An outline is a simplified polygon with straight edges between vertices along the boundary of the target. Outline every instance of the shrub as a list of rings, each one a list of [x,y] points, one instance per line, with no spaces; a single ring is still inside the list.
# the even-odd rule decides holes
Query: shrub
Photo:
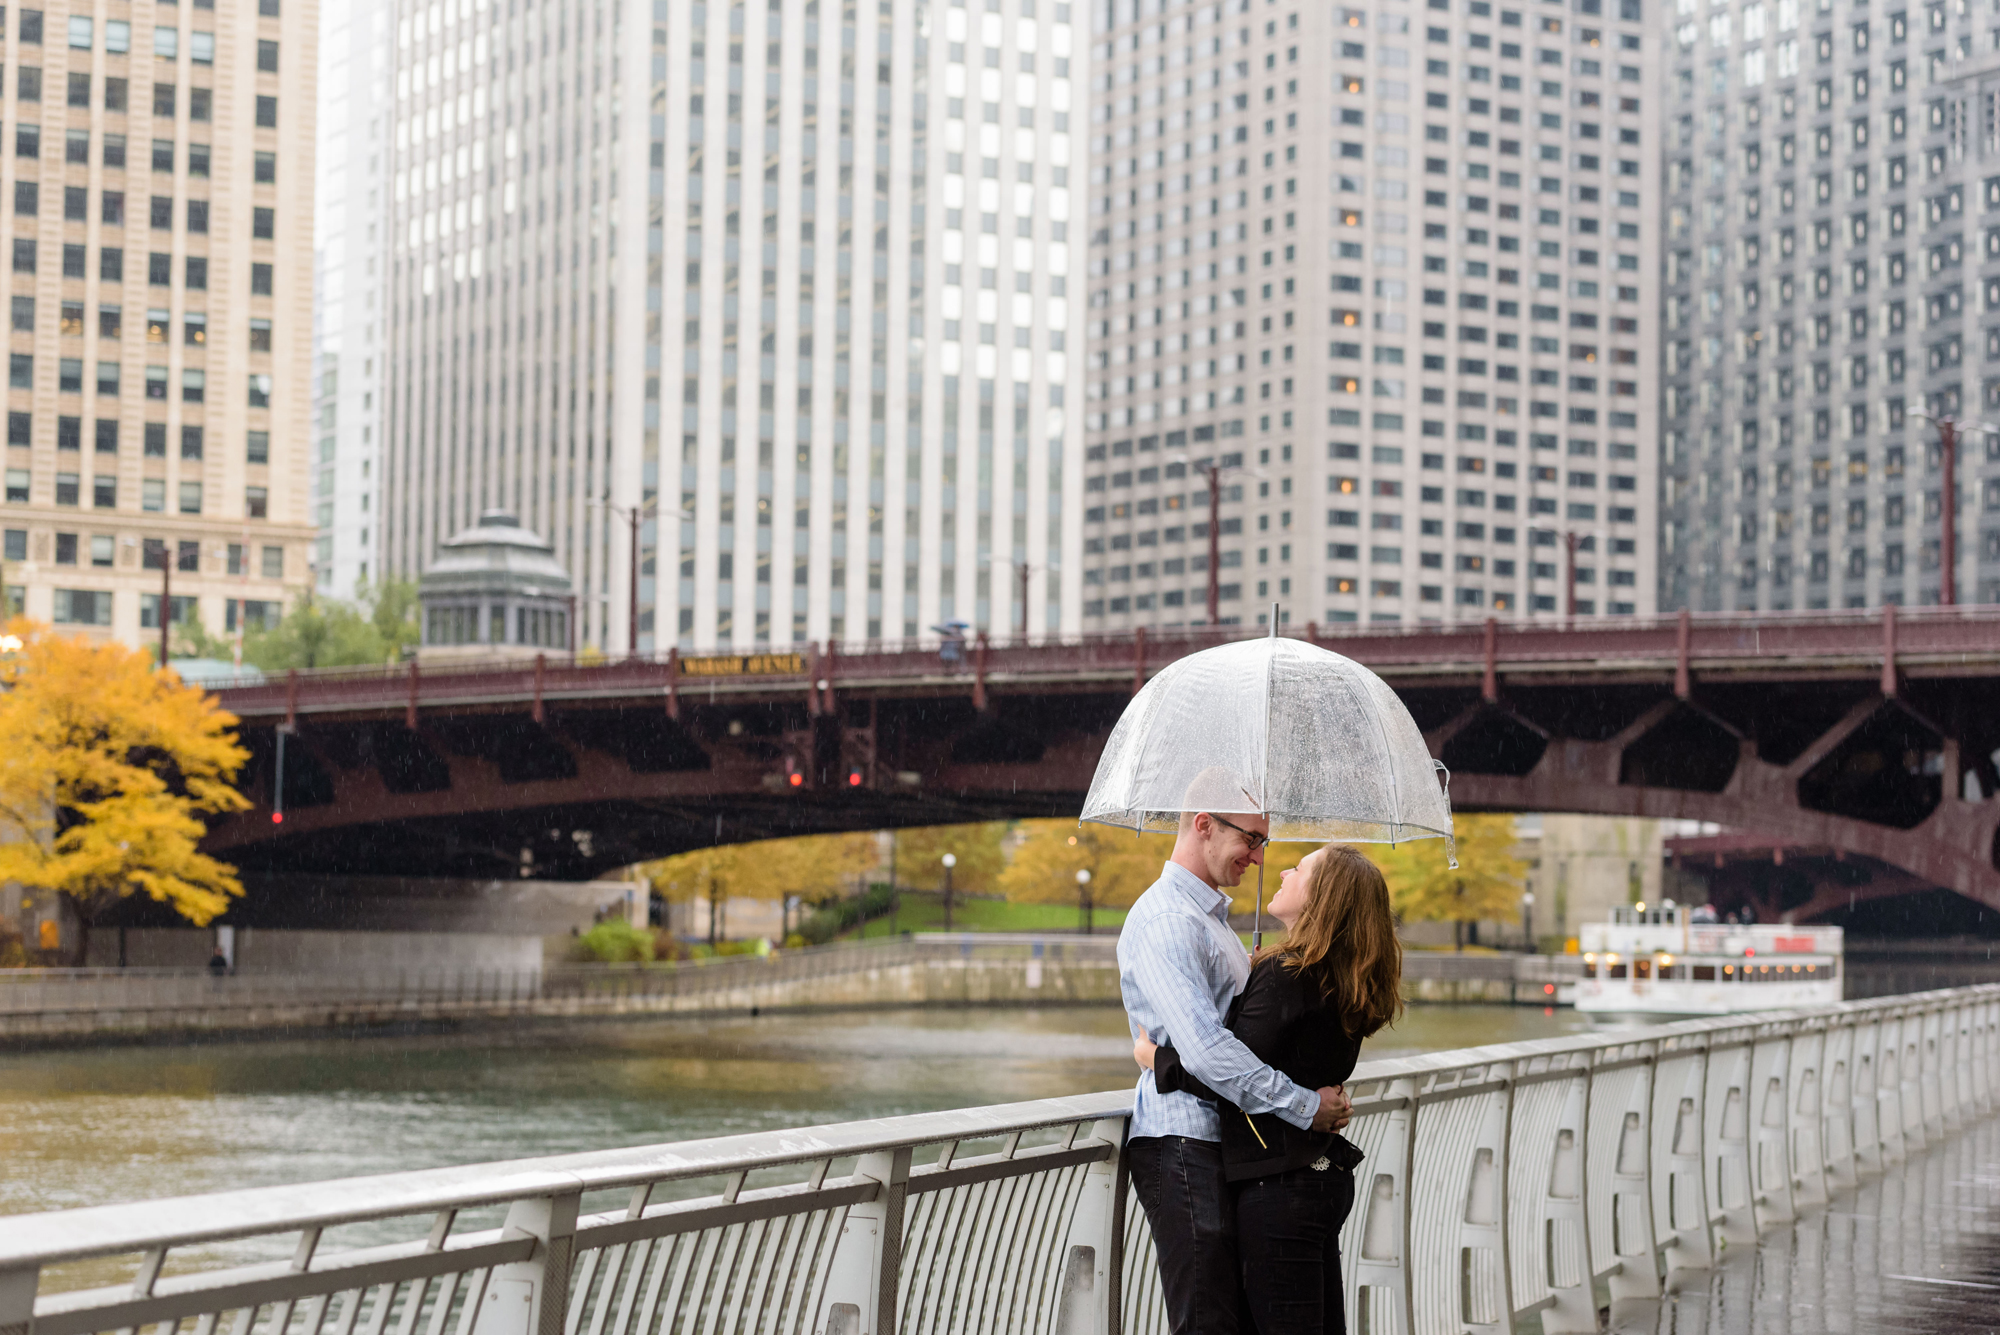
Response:
[[[650,933],[642,932],[623,919],[608,919],[595,925],[581,937],[581,943],[593,958],[606,963],[651,962],[655,956],[654,940]]]

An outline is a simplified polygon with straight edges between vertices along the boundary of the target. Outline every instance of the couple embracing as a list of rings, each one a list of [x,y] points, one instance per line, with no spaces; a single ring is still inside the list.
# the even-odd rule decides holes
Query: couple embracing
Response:
[[[1339,1134],[1352,1112],[1343,1084],[1356,1064],[1360,1043],[1398,1013],[1401,952],[1380,870],[1349,845],[1327,844],[1285,874],[1268,910],[1287,928],[1283,943],[1250,958],[1228,923],[1229,891],[1262,858],[1270,827],[1262,817],[1201,811],[1182,815],[1172,858],[1129,913],[1118,947],[1122,994],[1142,1068],[1126,1150],[1133,1186],[1153,1232],[1170,1328],[1177,1335],[1311,1335],[1345,1331],[1338,1233],[1354,1202],[1354,1171],[1363,1154]]]

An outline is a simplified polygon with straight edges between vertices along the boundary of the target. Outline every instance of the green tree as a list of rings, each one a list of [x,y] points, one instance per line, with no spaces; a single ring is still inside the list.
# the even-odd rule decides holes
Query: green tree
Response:
[[[377,585],[361,585],[355,602],[319,597],[311,589],[303,593],[275,627],[249,632],[245,637],[244,659],[265,671],[388,663],[398,661],[421,640],[416,587],[409,581],[389,580]]]
[[[236,721],[207,694],[155,669],[151,654],[121,644],[63,637],[24,619],[15,619],[0,657],[0,852],[0,878],[56,891],[70,899],[85,930],[74,957],[79,964],[87,958],[89,928],[118,900],[141,892],[203,926],[244,892],[233,868],[198,851],[208,815],[244,810],[251,804],[231,786],[247,755],[232,730]]]
[[[1397,915],[1404,921],[1453,921],[1455,944],[1461,944],[1464,923],[1508,919],[1518,913],[1529,865],[1515,854],[1514,817],[1506,814],[1480,814],[1455,817],[1457,869],[1449,868],[1445,842],[1431,838],[1396,845],[1366,844],[1358,846],[1383,870]]]
[[[1159,876],[1162,865],[1173,851],[1172,835],[1137,836],[1133,832],[1100,825],[1053,819],[1021,821],[1022,839],[1000,879],[1001,887],[1011,901],[1029,903],[1060,903],[1112,908],[1129,907]],[[1089,871],[1090,881],[1080,888],[1077,872]]]

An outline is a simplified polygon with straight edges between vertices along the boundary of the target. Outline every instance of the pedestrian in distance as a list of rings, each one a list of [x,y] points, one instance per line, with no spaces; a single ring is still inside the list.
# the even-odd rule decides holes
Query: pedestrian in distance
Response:
[[[1352,846],[1327,844],[1284,873],[1269,910],[1287,929],[1283,943],[1258,952],[1242,992],[1229,1009],[1226,1027],[1252,1054],[1301,1086],[1343,1086],[1355,1067],[1361,1043],[1400,1013],[1400,949],[1386,884],[1379,869]],[[1353,1171],[1363,1160],[1363,1153],[1335,1130],[1307,1127],[1235,1104],[1192,1073],[1176,1046],[1137,1039],[1134,1059],[1153,1074],[1155,1089],[1208,1099],[1219,1110],[1227,1209],[1235,1219],[1244,1335],[1344,1335],[1345,1322],[1339,1234],[1356,1198]]]

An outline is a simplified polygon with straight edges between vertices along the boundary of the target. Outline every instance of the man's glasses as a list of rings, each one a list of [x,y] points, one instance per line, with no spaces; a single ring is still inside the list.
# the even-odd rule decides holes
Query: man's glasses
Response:
[[[1211,819],[1223,826],[1243,836],[1250,851],[1255,852],[1267,846],[1271,841],[1268,835],[1248,830],[1234,824],[1216,813],[1209,812]]]

